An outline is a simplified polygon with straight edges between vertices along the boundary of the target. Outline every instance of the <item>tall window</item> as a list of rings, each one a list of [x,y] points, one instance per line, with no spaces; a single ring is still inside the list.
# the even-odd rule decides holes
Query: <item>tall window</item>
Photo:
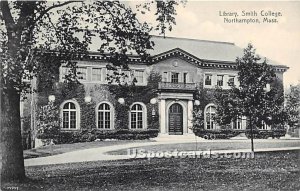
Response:
[[[76,70],[77,75],[79,80],[87,80],[87,74],[86,76],[87,72],[87,68],[83,67],[78,67]]]
[[[188,79],[187,80],[188,76],[188,73],[183,73],[183,83],[187,83]]]
[[[143,72],[144,74],[144,72],[140,70],[136,70],[134,73],[134,75],[137,81],[137,83],[141,84],[144,83]]]
[[[103,103],[99,105],[98,110],[98,128],[103,129],[110,129],[111,127],[111,109],[110,105],[106,103]]]
[[[172,71],[171,78],[171,82],[174,83],[178,83],[179,81],[179,73],[173,72]]]
[[[238,117],[237,118],[233,123],[233,129],[242,129],[242,119],[240,116]]]
[[[235,76],[229,76],[228,83],[229,87],[230,86],[235,84]]]
[[[134,104],[131,108],[130,120],[131,124],[131,128],[134,129],[142,129],[143,127],[143,106],[140,104]]]
[[[100,68],[92,68],[92,81],[102,81],[101,76],[102,78],[101,71],[102,73],[102,69]]]
[[[217,75],[217,86],[223,86],[223,77],[225,76],[221,75]]]
[[[258,128],[262,130],[267,130],[269,126],[270,125],[267,125],[263,120],[261,123],[261,126]]]
[[[77,112],[75,104],[71,102],[68,102],[64,104],[63,109],[63,127],[65,129],[76,129],[76,124]]]
[[[205,77],[205,85],[212,85],[212,75],[210,75],[206,74]]]
[[[216,113],[216,108],[213,106],[208,106],[206,110],[206,129],[213,129],[215,128],[215,124],[214,117]]]
[[[163,72],[163,82],[168,82],[168,72]]]

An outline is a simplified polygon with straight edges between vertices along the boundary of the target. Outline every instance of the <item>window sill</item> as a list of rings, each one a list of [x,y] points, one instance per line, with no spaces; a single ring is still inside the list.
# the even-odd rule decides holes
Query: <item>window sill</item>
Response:
[[[69,132],[80,131],[82,129],[71,129],[61,128],[60,130],[64,132]]]

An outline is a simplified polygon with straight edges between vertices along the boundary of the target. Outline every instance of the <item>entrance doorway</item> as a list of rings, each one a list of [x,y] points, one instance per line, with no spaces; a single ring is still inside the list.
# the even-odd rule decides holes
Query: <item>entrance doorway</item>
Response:
[[[183,133],[183,109],[181,105],[177,103],[174,103],[174,104],[170,106],[169,111],[169,134],[172,135],[182,135]]]

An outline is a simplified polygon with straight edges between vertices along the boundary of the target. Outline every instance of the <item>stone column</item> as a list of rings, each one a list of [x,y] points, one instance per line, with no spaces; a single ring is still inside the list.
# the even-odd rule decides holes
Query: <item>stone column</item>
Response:
[[[166,115],[165,117],[166,113],[165,111],[166,109],[166,104],[164,99],[162,99],[160,100],[159,109],[159,113],[160,129],[160,133],[164,134],[167,133],[166,128],[166,124],[165,119],[166,121]]]
[[[187,122],[188,127],[186,128],[188,128],[187,132],[189,133],[193,133],[193,131],[189,128],[191,128],[193,124],[192,125],[193,113],[193,102],[192,100],[188,100],[188,105],[187,110],[188,114],[187,112],[188,120],[188,124]]]

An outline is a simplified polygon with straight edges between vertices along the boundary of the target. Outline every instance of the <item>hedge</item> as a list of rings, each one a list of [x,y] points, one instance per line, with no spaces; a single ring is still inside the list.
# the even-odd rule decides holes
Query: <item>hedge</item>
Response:
[[[253,138],[260,139],[265,139],[270,137],[275,138],[279,138],[283,136],[285,136],[286,132],[286,129],[278,129],[266,130],[262,130],[254,129],[253,132]],[[248,128],[245,132],[245,134],[247,138],[251,138],[251,132]]]
[[[241,133],[240,131],[229,129],[219,129],[215,130],[199,129],[194,129],[193,131],[195,135],[206,139],[228,139],[232,137],[236,136],[240,133]]]
[[[155,129],[137,130],[122,129],[114,130],[104,130],[92,129],[92,130],[70,131],[61,131],[56,139],[54,139],[54,143],[59,144],[73,143],[82,142],[89,142],[97,140],[95,139],[103,140],[108,139],[129,140],[142,140],[147,139],[154,138],[158,136],[159,130]]]
[[[203,129],[194,129],[193,131],[197,137],[198,136],[207,139],[228,139],[233,137],[236,136],[241,133],[245,133],[245,134],[247,138],[251,138],[250,130],[249,129],[245,130],[222,129],[211,130]],[[280,129],[264,130],[254,129],[253,132],[253,138],[260,139],[265,139],[270,137],[275,138],[279,138],[286,135],[286,130],[284,129]]]

